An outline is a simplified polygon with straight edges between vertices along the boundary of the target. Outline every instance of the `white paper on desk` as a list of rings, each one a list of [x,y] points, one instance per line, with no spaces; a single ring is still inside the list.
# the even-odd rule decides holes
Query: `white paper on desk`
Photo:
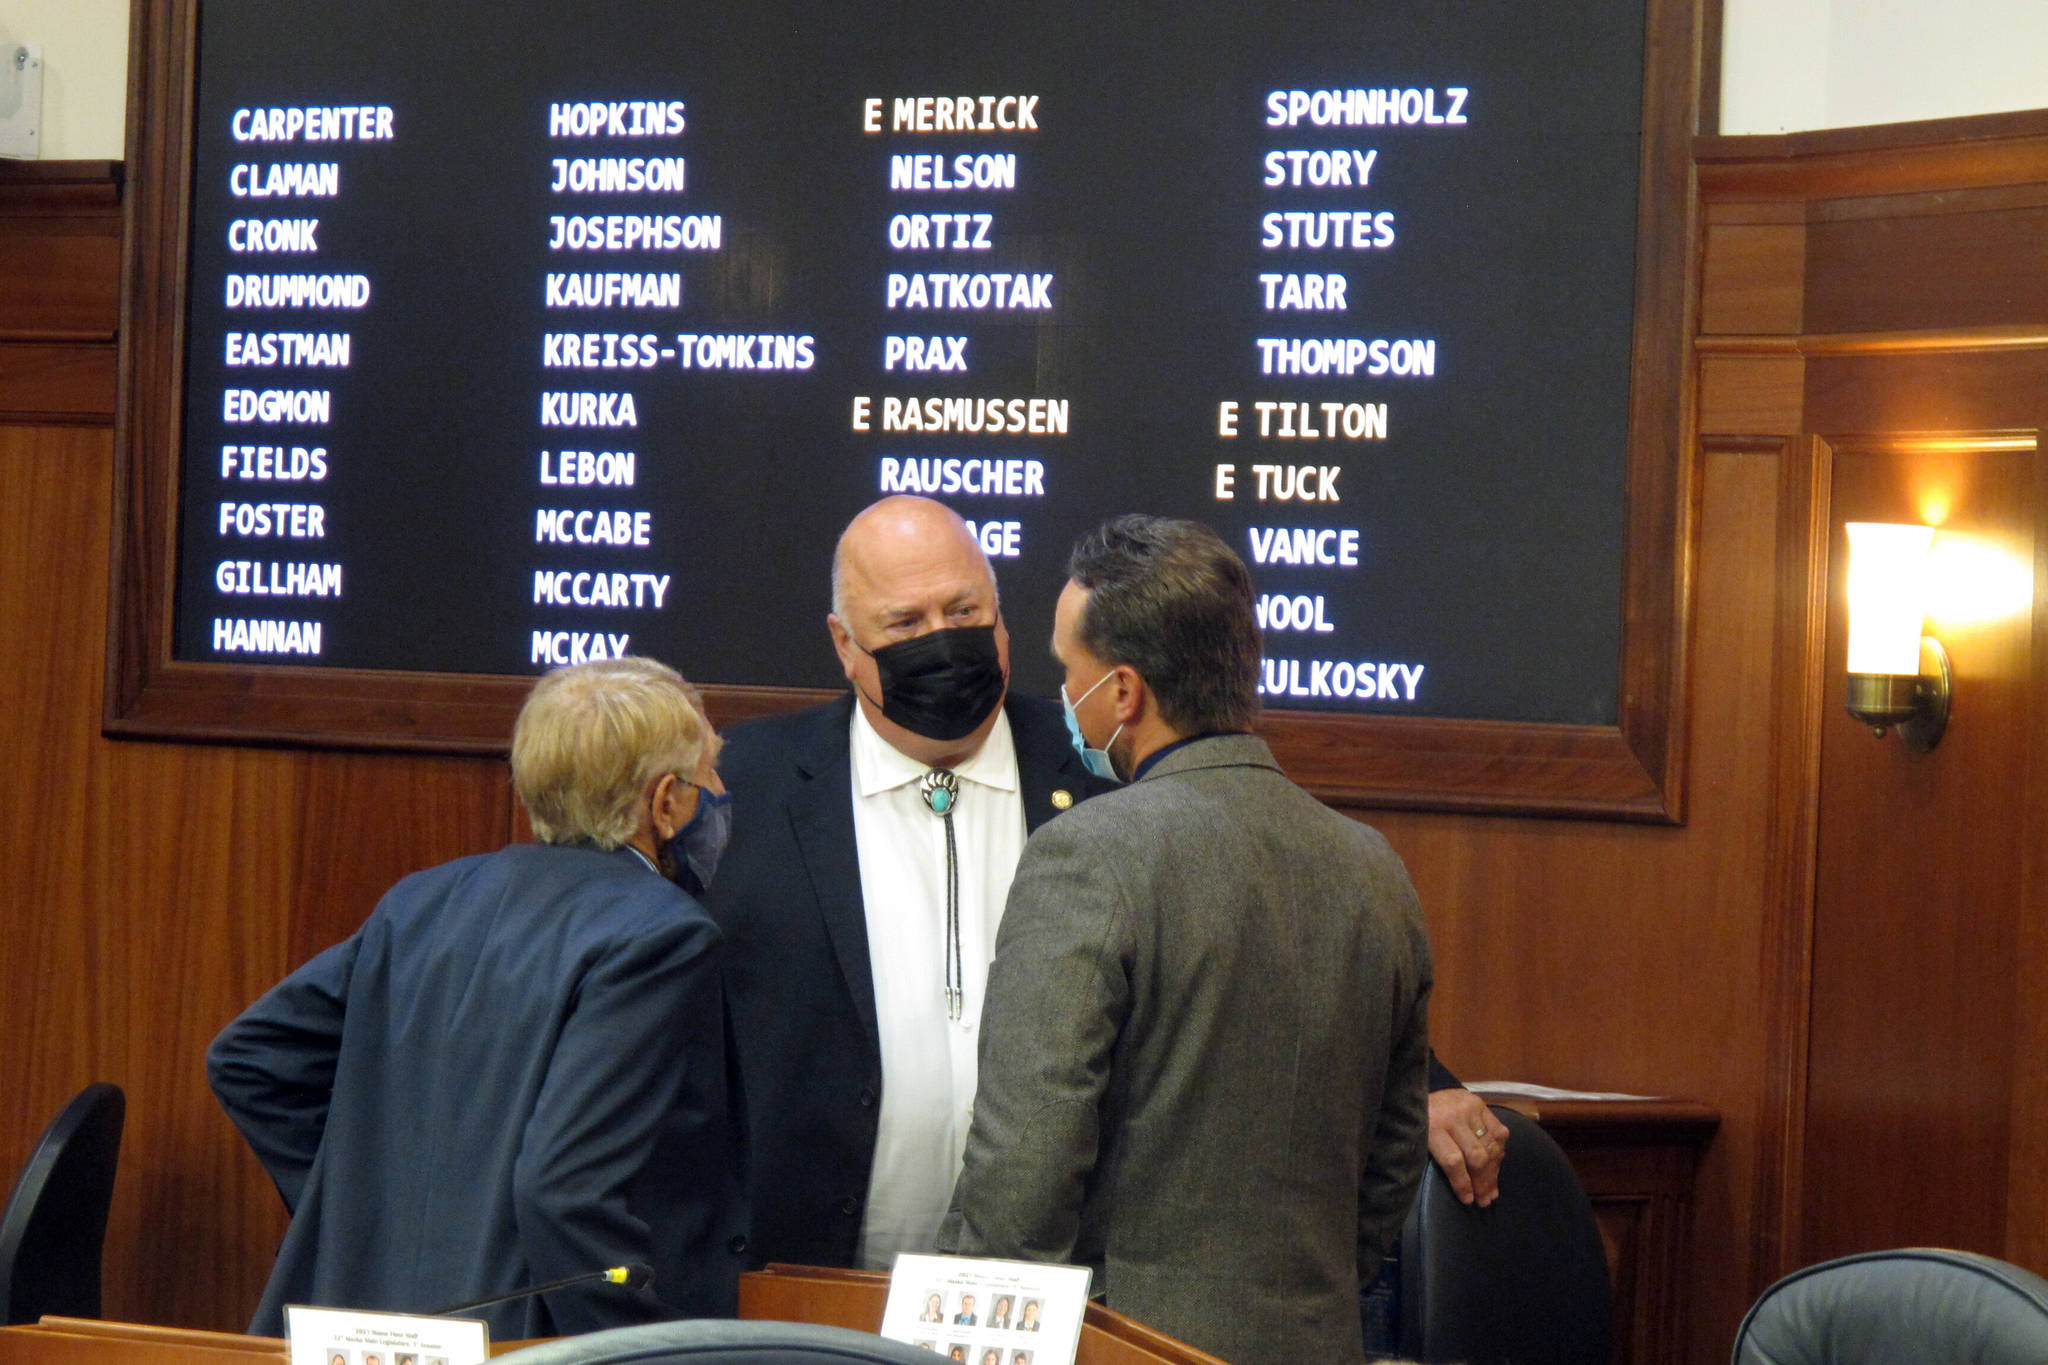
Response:
[[[1523,1082],[1501,1081],[1473,1081],[1464,1083],[1464,1088],[1478,1094],[1499,1094],[1537,1100],[1634,1101],[1658,1100],[1665,1097],[1612,1092],[1577,1091]]]
[[[893,1268],[881,1336],[929,1349],[941,1358],[970,1365],[1074,1365],[1091,1277],[1088,1268],[1039,1263],[902,1253]]]
[[[290,1365],[485,1365],[489,1355],[488,1327],[482,1320],[416,1316],[287,1305],[285,1313]]]

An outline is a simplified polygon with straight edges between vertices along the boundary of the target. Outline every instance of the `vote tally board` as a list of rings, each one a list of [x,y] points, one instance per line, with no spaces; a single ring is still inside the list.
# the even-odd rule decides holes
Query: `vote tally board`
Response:
[[[1024,5],[701,3],[422,5],[412,0],[200,0],[172,656],[181,661],[509,675],[626,651],[662,657],[704,684],[836,686],[824,629],[830,548],[851,513],[891,491],[934,495],[968,518],[997,569],[1022,689],[1053,689],[1043,643],[1075,535],[1124,510],[1195,517],[1220,531],[1250,566],[1260,598],[1268,707],[1600,725],[1616,718],[1644,31],[1640,5],[1475,3]]]

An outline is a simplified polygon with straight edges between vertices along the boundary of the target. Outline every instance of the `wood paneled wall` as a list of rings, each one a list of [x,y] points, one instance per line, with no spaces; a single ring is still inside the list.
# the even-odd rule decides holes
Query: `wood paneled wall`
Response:
[[[2037,113],[1779,139],[1706,140],[1699,148],[1706,218],[1704,334],[1698,340],[1703,432],[1790,434],[1809,483],[1809,545],[1797,574],[1811,601],[1803,644],[1814,718],[1792,734],[1812,775],[1780,784],[1778,827],[1792,839],[1774,990],[1764,1000],[1779,1019],[1759,1174],[1760,1276],[1849,1252],[1906,1244],[1962,1246],[2048,1270],[2048,1207],[2043,1187],[2042,997],[2033,982],[2046,966],[2036,848],[2043,818],[2037,657],[2047,617],[2039,600],[1978,620],[1940,600],[1927,628],[1946,642],[1956,665],[1955,711],[1947,737],[1927,755],[1875,736],[1843,712],[1845,521],[1927,521],[2038,573],[2044,561],[2039,433],[2048,415],[2048,278],[2040,268],[2048,220],[2048,117]]]
[[[99,735],[112,439],[106,427],[0,426],[0,710],[0,747],[11,757],[0,793],[0,956],[7,978],[0,1004],[0,1171],[17,1170],[50,1114],[89,1080],[113,1080],[128,1092],[128,1123],[108,1242],[106,1310],[111,1317],[239,1329],[259,1294],[283,1220],[276,1197],[208,1094],[201,1063],[210,1035],[299,960],[350,932],[389,883],[418,866],[499,845],[510,828],[510,797],[502,764],[476,760],[428,760],[109,742]]]
[[[1912,1243],[1953,1245],[2003,1256],[2013,1091],[2018,1060],[2013,1049],[2025,810],[2020,799],[2032,756],[2025,680],[2030,670],[2030,619],[1934,623],[1956,669],[1952,724],[1937,749],[1924,755],[1878,739],[1838,707],[1829,712],[1823,733],[1814,940],[1811,1053],[1807,1092],[1809,1153],[1825,1146],[1823,1135],[1854,1134],[1860,1158],[1852,1163],[1810,1160],[1803,1181],[1802,1260]],[[1929,489],[1942,489],[1944,530],[2032,556],[2036,452],[2032,449],[1975,448],[1959,443],[1930,450],[1874,439],[1833,449],[1833,520],[1920,521]],[[1826,648],[1830,677],[1843,676],[1847,623],[1838,609],[1829,613]],[[1847,546],[1838,531],[1830,565],[1844,563]],[[1831,601],[1841,602],[1841,570],[1831,570]]]
[[[111,742],[99,735],[106,632],[120,231],[119,167],[103,163],[7,166],[0,181],[0,660],[0,752],[7,756],[0,808],[0,1179],[19,1168],[49,1117],[86,1082],[112,1080],[128,1092],[127,1128],[108,1241],[105,1309],[111,1317],[238,1329],[252,1309],[283,1222],[278,1200],[206,1090],[202,1054],[214,1031],[297,962],[349,933],[386,887],[414,867],[501,844],[512,825],[508,777],[501,763]]]
[[[1957,717],[1941,750],[1913,759],[1841,716],[1837,528],[1846,514],[1901,514],[1939,484],[1951,516],[2041,561],[2039,460],[2030,439],[2048,413],[2048,285],[2039,265],[2048,197],[2048,122],[2003,117],[1864,137],[1703,141],[1698,443],[1687,469],[1693,539],[1679,566],[1694,598],[1689,822],[1682,828],[1389,812],[1371,816],[1407,858],[1430,915],[1438,962],[1437,1043],[1461,1074],[1694,1097],[1725,1116],[1703,1165],[1692,1238],[1692,1365],[1724,1360],[1737,1319],[1763,1283],[1801,1260],[1875,1242],[1954,1241],[2048,1268],[2048,1067],[2048,941],[2035,862],[2048,830],[2048,766],[2037,761],[2042,613],[1957,632]],[[100,733],[109,529],[117,168],[102,165],[0,182],[0,704],[10,780],[0,786],[0,1039],[0,1171],[17,1166],[51,1111],[89,1079],[115,1080],[130,1092],[130,1125],[108,1247],[108,1312],[151,1322],[235,1328],[253,1305],[282,1223],[275,1197],[206,1092],[201,1057],[212,1032],[292,965],[349,931],[389,883],[412,868],[501,843],[514,817],[500,762],[107,741]]]
[[[1693,568],[1696,633],[1690,821],[1683,829],[1650,829],[1578,822],[1469,820],[1388,812],[1372,818],[1407,860],[1429,916],[1439,984],[1432,1024],[1439,1052],[1467,1079],[1506,1077],[1574,1087],[1698,1098],[1719,1108],[1724,1120],[1702,1164],[1691,1247],[1692,1361],[1724,1360],[1735,1323],[1752,1299],[1758,1149],[1765,1120],[1766,1065],[1774,1018],[1761,1004],[1774,928],[1770,892],[1779,879],[1770,794],[1779,703],[1773,672],[1787,643],[1780,601],[1799,594],[1783,557],[1785,443],[1707,444],[1696,465],[1698,545]]]

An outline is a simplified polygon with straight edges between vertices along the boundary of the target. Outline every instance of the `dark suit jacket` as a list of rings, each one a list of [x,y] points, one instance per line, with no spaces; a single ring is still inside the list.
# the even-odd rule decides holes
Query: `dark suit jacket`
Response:
[[[974,1120],[942,1248],[970,1254],[1090,1264],[1109,1307],[1237,1364],[1362,1361],[1358,1285],[1396,1236],[1425,1165],[1426,1007],[1432,972],[1419,904],[1400,861],[1377,832],[1327,809],[1282,776],[1263,742],[1247,734],[1202,738],[1164,755],[1141,780],[1034,834],[1020,863],[999,934],[984,1010]]]
[[[482,1311],[497,1338],[554,1336],[686,1314],[730,1315],[743,1243],[737,1095],[728,1061],[716,927],[696,903],[626,850],[526,845],[429,869],[397,884],[353,937],[313,958],[226,1028],[207,1054],[213,1089],[275,1181],[293,1217],[251,1331],[281,1336],[284,1303],[418,1312],[638,1260],[656,1272],[650,1290],[587,1285]]]
[[[850,695],[822,706],[732,728],[718,763],[721,777],[733,795],[733,834],[712,886],[709,908],[725,933],[727,977],[754,1142],[748,1178],[753,1212],[749,1259],[833,1266],[854,1264],[873,1156],[883,1079],[853,816],[848,742],[853,700]],[[1005,703],[1015,743],[1027,826],[1034,830],[1057,813],[1055,791],[1079,801],[1110,786],[1088,774],[1073,750],[1059,705],[1012,694]]]

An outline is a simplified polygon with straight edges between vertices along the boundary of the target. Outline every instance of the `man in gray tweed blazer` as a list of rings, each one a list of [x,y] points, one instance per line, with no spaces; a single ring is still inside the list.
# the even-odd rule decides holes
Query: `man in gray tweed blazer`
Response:
[[[1287,779],[1256,736],[1259,641],[1249,577],[1240,559],[1208,529],[1195,524],[1134,515],[1111,521],[1076,545],[1055,617],[1053,651],[1065,670],[1070,725],[1092,766],[1109,766],[1130,785],[1087,802],[1034,833],[1016,873],[989,974],[974,1115],[942,1247],[957,1253],[1089,1264],[1109,1306],[1236,1364],[1362,1361],[1358,1290],[1397,1234],[1425,1166],[1425,1028],[1431,961],[1417,898],[1399,859],[1376,831],[1330,811]]]

